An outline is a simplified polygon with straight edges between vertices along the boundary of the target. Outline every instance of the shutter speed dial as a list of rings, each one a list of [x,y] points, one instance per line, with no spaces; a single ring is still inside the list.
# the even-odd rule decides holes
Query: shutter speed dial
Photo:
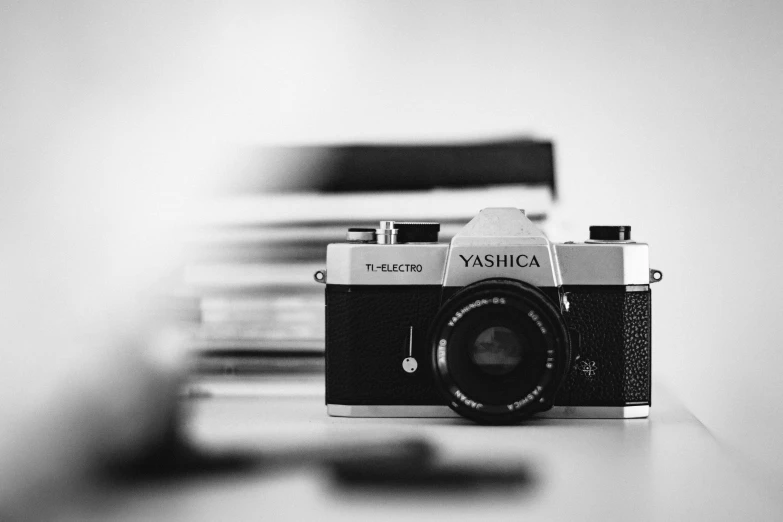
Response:
[[[398,239],[399,243],[434,243],[438,242],[438,237],[440,229],[440,224],[433,222],[399,222],[394,225],[399,230]]]

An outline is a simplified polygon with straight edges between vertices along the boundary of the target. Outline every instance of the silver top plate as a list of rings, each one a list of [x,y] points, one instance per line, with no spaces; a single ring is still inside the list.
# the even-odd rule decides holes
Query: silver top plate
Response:
[[[490,278],[507,278],[522,281],[536,286],[585,285],[647,285],[650,281],[648,244],[632,242],[571,243],[557,244],[551,242],[518,208],[484,209],[452,239],[451,244],[407,244],[387,245],[331,243],[327,249],[328,284],[351,285],[437,285],[459,287]]]

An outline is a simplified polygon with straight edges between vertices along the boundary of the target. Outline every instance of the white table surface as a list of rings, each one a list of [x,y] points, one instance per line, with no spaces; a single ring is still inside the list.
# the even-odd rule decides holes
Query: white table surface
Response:
[[[527,487],[431,491],[340,488],[325,470],[316,466],[274,472],[261,470],[230,476],[201,478],[116,490],[98,502],[78,503],[64,518],[78,520],[394,520],[406,517],[446,520],[783,520],[782,485],[768,483],[759,472],[714,438],[698,419],[665,390],[655,387],[651,418],[633,420],[537,420],[526,425],[509,427],[483,427],[458,419],[351,419],[326,416],[320,379],[291,386],[219,387],[222,396],[194,400],[189,430],[195,440],[207,447],[294,448],[380,434],[423,434],[437,445],[440,459],[450,462],[482,463],[490,468],[500,462],[528,465],[533,479]]]

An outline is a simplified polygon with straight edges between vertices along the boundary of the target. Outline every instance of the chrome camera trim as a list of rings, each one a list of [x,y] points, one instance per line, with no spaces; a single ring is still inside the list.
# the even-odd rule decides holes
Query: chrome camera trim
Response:
[[[338,417],[367,418],[456,418],[461,416],[445,405],[351,405],[327,404],[327,412],[329,416]],[[629,406],[556,406],[545,412],[535,414],[535,417],[555,419],[628,419],[647,418],[649,415],[650,405],[631,405]]]
[[[525,216],[524,211],[514,208],[489,208],[482,211],[451,239],[451,243],[371,244],[334,243],[327,246],[327,284],[342,285],[433,285],[460,287],[489,278],[509,278],[542,287],[569,285],[646,285],[650,283],[649,248],[647,244],[624,241],[611,242],[553,243]]]

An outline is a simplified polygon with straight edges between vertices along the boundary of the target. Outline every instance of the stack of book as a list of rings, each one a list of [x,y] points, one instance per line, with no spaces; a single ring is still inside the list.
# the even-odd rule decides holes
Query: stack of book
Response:
[[[441,241],[447,241],[484,207],[503,206],[525,208],[528,216],[543,225],[551,209],[555,194],[552,143],[524,139],[472,144],[315,147],[284,148],[279,151],[289,168],[297,169],[296,157],[307,163],[309,183],[302,186],[303,176],[291,176],[297,181],[290,186],[269,187],[249,180],[242,192],[210,201],[203,213],[203,218],[188,241],[188,263],[185,269],[185,282],[200,297],[201,323],[194,343],[196,372],[200,374],[307,374],[323,372],[324,334],[324,287],[313,280],[314,271],[324,268],[326,245],[344,240],[347,227],[377,227],[380,220],[411,221],[435,221],[441,223]]]

